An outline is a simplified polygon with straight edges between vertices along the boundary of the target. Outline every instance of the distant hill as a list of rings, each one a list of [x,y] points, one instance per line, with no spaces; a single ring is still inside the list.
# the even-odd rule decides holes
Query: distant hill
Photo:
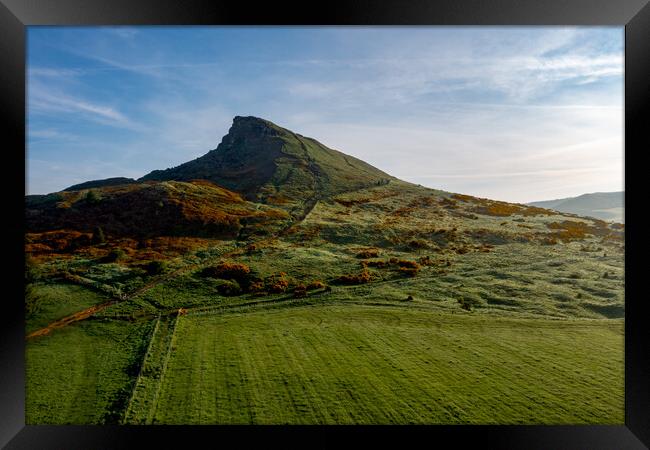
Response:
[[[528,203],[528,205],[551,209],[561,212],[570,213],[582,216],[586,216],[614,222],[624,223],[624,192],[599,192],[584,194],[579,196],[560,199],[534,202]]]
[[[79,184],[73,185],[63,190],[66,191],[76,191],[86,189],[97,188],[102,187],[115,186],[136,183],[136,180],[130,178],[122,177],[114,177],[100,180],[96,180],[84,182]]]

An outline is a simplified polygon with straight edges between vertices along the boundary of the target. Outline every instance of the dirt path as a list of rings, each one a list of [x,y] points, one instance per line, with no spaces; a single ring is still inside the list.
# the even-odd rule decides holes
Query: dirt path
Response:
[[[44,328],[40,329],[29,334],[25,337],[28,339],[49,334],[52,330],[65,327],[70,324],[87,318],[97,312],[117,303],[117,300],[111,300],[111,301],[96,305],[63,318],[55,321],[51,323]]]
[[[31,339],[36,337],[48,335],[52,330],[62,328],[76,322],[86,319],[96,313],[108,307],[131,299],[151,289],[156,286],[173,278],[184,272],[200,267],[203,264],[190,264],[174,271],[164,276],[150,282],[127,295],[120,296],[119,299],[115,299],[101,304],[96,305],[57,320],[49,324],[45,327],[35,331],[27,335],[25,339]],[[220,256],[227,256],[237,251],[233,250]]]

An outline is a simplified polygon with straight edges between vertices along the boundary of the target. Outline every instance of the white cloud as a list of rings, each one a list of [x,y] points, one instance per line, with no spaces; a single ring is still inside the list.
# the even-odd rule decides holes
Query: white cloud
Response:
[[[105,125],[129,129],[141,129],[141,127],[121,112],[115,108],[110,106],[100,104],[49,89],[37,82],[32,82],[28,88],[28,113],[35,113],[58,114],[62,113],[75,114],[85,119],[95,121]]]

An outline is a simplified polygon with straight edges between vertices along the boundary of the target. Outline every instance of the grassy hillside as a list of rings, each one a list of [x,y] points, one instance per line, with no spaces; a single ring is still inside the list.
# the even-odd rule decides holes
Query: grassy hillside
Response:
[[[623,422],[623,319],[625,311],[624,225],[529,205],[515,204],[430,189],[391,178],[362,162],[258,118],[238,118],[218,149],[195,161],[148,177],[157,179],[26,198],[27,308],[27,403],[29,423],[511,423],[598,424]]]
[[[216,149],[197,159],[166,170],[156,170],[144,176],[141,180],[179,180],[206,179],[241,193],[251,200],[275,205],[292,210],[299,217],[317,198],[322,198],[335,194],[385,182],[392,177],[362,161],[327,147],[313,139],[301,136],[265,120],[252,117],[235,117],[232,127]]]
[[[28,231],[34,233],[56,230],[67,230],[84,233],[92,233],[99,226],[108,236],[144,238],[160,236],[195,236],[217,238],[234,238],[247,226],[253,228],[255,233],[262,233],[282,228],[289,217],[285,211],[265,205],[254,204],[245,200],[238,194],[206,181],[196,180],[190,182],[153,182],[111,186],[87,190],[68,191],[42,196],[30,196],[26,202],[26,223]],[[72,249],[92,243],[90,237],[78,235]]]

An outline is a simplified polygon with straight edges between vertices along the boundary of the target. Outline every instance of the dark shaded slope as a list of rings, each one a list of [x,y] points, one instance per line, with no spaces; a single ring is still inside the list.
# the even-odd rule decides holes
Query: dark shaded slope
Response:
[[[84,182],[79,184],[73,185],[63,190],[64,191],[79,191],[77,190],[105,187],[123,185],[136,183],[135,179],[123,177],[114,177],[100,180],[95,180]]]
[[[250,226],[260,234],[276,231],[284,226],[288,217],[286,212],[267,206],[253,204],[241,198],[239,194],[227,190],[208,182],[150,182],[100,188],[89,191],[72,191],[26,198],[26,224],[28,232],[41,232],[50,230],[63,229],[91,232],[97,227],[101,227],[107,235],[135,237],[170,236],[193,236],[223,238],[236,238],[246,226]]]
[[[140,180],[177,180],[206,179],[243,194],[250,200],[286,206],[290,209],[315,199],[374,185],[388,182],[392,177],[364,162],[335,150],[330,149],[313,139],[304,137],[257,117],[234,117],[233,125],[218,147],[200,158],[170,169],[153,171]]]

